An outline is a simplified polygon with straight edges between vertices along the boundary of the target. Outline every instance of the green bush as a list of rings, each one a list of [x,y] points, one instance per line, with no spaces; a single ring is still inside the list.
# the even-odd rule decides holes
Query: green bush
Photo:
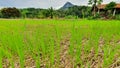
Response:
[[[88,18],[89,20],[96,19],[100,19],[101,18],[100,14],[97,13],[95,16],[89,16]]]
[[[78,19],[78,16],[68,15],[69,16],[65,16],[65,19]]]
[[[17,18],[21,17],[21,11],[20,13],[19,9],[12,7],[14,8],[5,8],[1,9],[1,13],[3,18]]]
[[[115,19],[120,20],[120,14],[118,15],[117,16],[116,14]]]

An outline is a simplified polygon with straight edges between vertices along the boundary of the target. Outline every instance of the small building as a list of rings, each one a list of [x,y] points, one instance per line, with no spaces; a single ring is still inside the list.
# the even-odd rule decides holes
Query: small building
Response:
[[[92,7],[92,14],[94,11],[99,13],[104,12],[106,12],[105,8],[107,4],[103,4],[99,5],[95,6],[97,7]],[[120,4],[116,4],[115,8],[113,10],[113,15],[118,14],[120,14]],[[95,10],[93,9],[96,8]]]
[[[107,4],[102,4],[97,6],[98,10],[98,12],[105,11],[105,8]],[[120,4],[116,4],[115,9],[114,7],[114,11],[117,13],[120,13]]]

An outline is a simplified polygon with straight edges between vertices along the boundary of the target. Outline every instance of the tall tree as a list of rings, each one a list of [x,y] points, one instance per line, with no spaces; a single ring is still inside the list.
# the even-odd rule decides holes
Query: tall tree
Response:
[[[2,17],[7,18],[16,18],[21,16],[21,11],[20,13],[19,9],[15,8],[5,8],[1,9],[1,11]]]
[[[95,15],[96,17],[96,9],[97,5],[99,5],[104,1],[102,0],[89,0],[89,3],[88,4],[93,6],[94,17]]]
[[[50,16],[51,20],[53,17],[53,13],[54,11],[52,7],[49,9]]]

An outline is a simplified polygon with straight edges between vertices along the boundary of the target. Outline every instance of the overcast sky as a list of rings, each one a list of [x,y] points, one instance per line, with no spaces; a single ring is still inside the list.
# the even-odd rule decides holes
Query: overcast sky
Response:
[[[57,8],[61,7],[62,6],[68,1],[76,5],[87,5],[88,4],[88,0],[0,0],[0,7],[11,7],[24,8],[30,7],[41,8],[48,8],[52,6],[52,7]],[[114,1],[120,3],[120,0],[104,0],[104,3],[109,3],[107,2]]]

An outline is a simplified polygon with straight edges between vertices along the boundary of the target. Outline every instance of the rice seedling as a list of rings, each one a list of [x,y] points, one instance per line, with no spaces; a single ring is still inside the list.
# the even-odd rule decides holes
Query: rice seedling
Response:
[[[91,68],[93,67],[100,68],[98,67],[107,68],[111,66],[114,67],[119,67],[120,63],[118,62],[117,61],[120,55],[120,37],[120,33],[119,29],[120,29],[119,25],[120,25],[119,21],[115,20],[108,21],[94,20],[1,20],[0,25],[3,25],[1,26],[0,27],[0,68],[3,68],[4,66],[15,68],[19,67],[22,68],[33,67],[40,68],[44,67],[49,68],[62,68],[60,67],[66,68],[64,67],[73,68],[86,68],[84,67]],[[5,59],[9,61],[8,63],[3,62]]]

